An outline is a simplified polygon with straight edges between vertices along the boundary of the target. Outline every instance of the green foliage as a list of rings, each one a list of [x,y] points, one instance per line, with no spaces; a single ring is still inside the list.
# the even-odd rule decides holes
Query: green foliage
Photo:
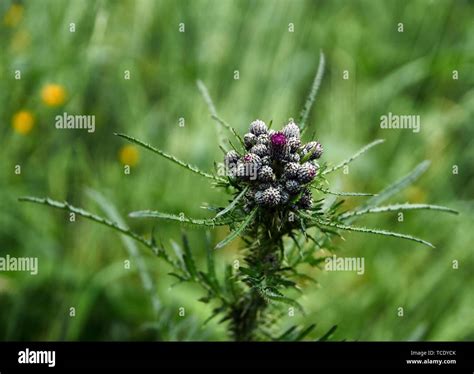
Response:
[[[470,70],[472,31],[472,7],[459,3],[430,4],[418,0],[408,5],[353,2],[345,5],[325,3],[315,8],[310,0],[271,8],[265,3],[214,2],[189,4],[169,2],[112,4],[109,0],[91,7],[89,2],[36,4],[25,0],[25,19],[17,30],[1,28],[5,48],[1,58],[2,136],[2,215],[1,219],[2,248],[27,254],[40,252],[45,272],[36,280],[7,275],[0,278],[3,336],[12,339],[62,339],[61,310],[83,297],[92,307],[83,312],[85,320],[65,336],[70,339],[144,339],[144,333],[132,334],[148,316],[149,293],[140,294],[139,274],[106,281],[110,266],[123,261],[121,251],[108,251],[116,233],[163,250],[151,236],[132,237],[127,231],[145,233],[153,227],[170,238],[179,236],[179,224],[213,229],[209,243],[203,240],[206,230],[188,233],[197,274],[192,278],[182,257],[161,265],[146,257],[152,279],[159,279],[156,292],[171,309],[161,313],[159,323],[144,324],[165,339],[226,339],[231,326],[231,308],[222,308],[220,298],[212,298],[206,303],[194,303],[198,287],[182,285],[170,296],[165,271],[175,272],[182,282],[212,287],[199,270],[225,234],[220,226],[230,226],[232,233],[246,217],[238,203],[224,211],[240,192],[228,187],[229,183],[204,170],[220,155],[211,135],[212,129],[194,93],[196,76],[203,77],[217,97],[221,110],[210,112],[220,129],[237,135],[253,117],[273,118],[278,125],[299,111],[300,101],[307,91],[318,45],[327,53],[326,94],[318,97],[318,111],[304,110],[306,130],[317,124],[318,136],[327,147],[327,160],[347,159],[346,151],[379,137],[387,138],[384,151],[353,166],[349,175],[325,174],[330,180],[331,190],[322,177],[311,187],[323,199],[320,210],[311,211],[326,222],[349,227],[355,219],[365,220],[356,227],[387,227],[387,232],[403,231],[429,238],[441,251],[410,251],[396,240],[366,239],[364,235],[353,235],[346,243],[339,240],[346,229],[322,225],[298,217],[292,230],[284,233],[283,253],[279,272],[283,281],[273,280],[278,292],[297,301],[306,309],[307,317],[279,318],[270,340],[295,323],[299,332],[319,321],[304,339],[317,339],[333,324],[340,324],[343,337],[369,340],[404,339],[472,339],[470,294],[458,285],[472,283],[467,244],[472,242],[472,178],[470,174],[472,86]],[[151,211],[158,220],[136,220],[124,225],[101,209],[111,226],[89,216],[84,217],[114,229],[110,235],[83,222],[65,225],[63,215],[16,204],[16,196],[35,194],[58,197],[55,203],[40,202],[69,212],[70,205],[59,201],[66,199],[78,206],[85,204],[84,184],[101,190],[125,212],[148,207],[169,212],[185,212],[185,216]],[[249,285],[242,281],[245,275],[228,264],[237,258],[247,267],[243,259],[255,249],[251,223],[238,244],[234,241],[216,256],[214,289],[243,312]],[[113,131],[133,134],[177,156],[178,165],[193,172],[189,177],[173,169],[177,162],[166,163],[143,154],[130,176],[124,176],[115,156],[123,142],[110,136]],[[428,213],[421,222],[410,215],[400,224],[390,214],[374,215],[397,192],[400,200],[422,205],[432,200],[464,211],[453,223]],[[342,248],[357,256],[364,256],[371,269],[370,277],[318,276],[326,254]],[[94,136],[50,130],[51,116],[63,111],[96,114],[99,125]],[[388,110],[401,113],[420,113],[426,126],[418,136],[377,128],[378,116]],[[58,110],[41,109],[38,93],[45,80],[66,81],[73,100]],[[409,185],[426,169],[426,161],[407,177],[358,205],[365,194],[341,191],[377,191],[424,157],[432,159],[435,166],[416,188]],[[33,110],[38,123],[31,137],[20,137],[7,125],[14,113],[24,107]],[[76,14],[80,32],[63,34],[62,14]],[[395,305],[406,305],[411,314],[403,326],[392,316]],[[218,218],[198,218],[200,201],[208,201]],[[267,314],[289,307],[272,300],[260,321],[262,326],[271,321]],[[186,35],[168,32],[177,17],[186,21]],[[184,304],[194,318],[176,319],[175,309]],[[209,322],[204,331],[200,325],[211,314],[225,320],[220,326]],[[22,82],[9,79],[11,67],[22,66]],[[225,196],[204,185],[209,180],[232,194]],[[287,279],[296,283],[309,296],[301,301],[296,287],[286,286]],[[402,17],[407,31],[402,34],[391,32]],[[297,33],[287,34],[288,16],[297,24]],[[22,164],[22,176],[10,175],[11,165]],[[176,116],[186,117],[186,129],[175,127]],[[343,69],[350,69],[351,79],[345,82],[338,77]],[[241,69],[241,81],[232,81],[231,69]],[[124,68],[132,72],[132,81],[120,79]],[[27,32],[32,38],[29,47],[20,48]],[[211,28],[202,26],[210,16],[218,20]],[[320,80],[317,72],[311,90],[317,92]],[[450,79],[453,69],[459,70],[461,80]],[[456,258],[462,265],[455,272],[450,264]],[[239,148],[238,136],[233,145],[221,141],[221,145]],[[317,278],[321,289],[306,285]],[[234,128],[220,118],[220,114],[231,119]],[[453,165],[459,166],[459,175],[451,174]],[[428,13],[431,22],[418,23]],[[130,25],[130,32],[123,34],[123,25]],[[41,43],[54,35],[55,43]],[[357,199],[336,200],[331,195]],[[271,13],[273,22],[262,22]],[[130,19],[144,20],[132,26]],[[35,299],[35,308],[25,307]],[[97,281],[87,281],[98,273]],[[280,216],[273,225],[281,226]],[[48,279],[55,287],[46,287]]]

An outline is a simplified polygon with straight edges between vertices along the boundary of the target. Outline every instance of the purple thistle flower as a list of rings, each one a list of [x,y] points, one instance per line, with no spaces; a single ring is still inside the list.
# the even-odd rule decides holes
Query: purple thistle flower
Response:
[[[281,132],[276,132],[270,136],[270,141],[271,153],[274,159],[281,160],[283,160],[286,156],[288,152],[287,141],[287,139],[286,135]]]
[[[270,139],[273,147],[283,147],[285,146],[287,142],[287,138],[285,134],[281,132],[277,132],[273,134]]]

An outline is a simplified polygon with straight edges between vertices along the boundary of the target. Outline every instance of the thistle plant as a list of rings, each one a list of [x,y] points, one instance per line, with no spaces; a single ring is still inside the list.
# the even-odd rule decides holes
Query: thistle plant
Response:
[[[206,292],[200,301],[211,304],[213,308],[210,318],[218,317],[220,323],[227,324],[230,338],[237,341],[260,340],[300,340],[306,337],[316,325],[294,326],[285,331],[279,331],[277,321],[290,308],[305,313],[297,299],[298,293],[302,293],[301,280],[317,281],[300,270],[302,266],[321,267],[326,257],[318,255],[322,249],[334,251],[334,239],[340,237],[347,231],[393,237],[432,247],[430,242],[407,234],[354,225],[355,221],[363,215],[424,209],[453,213],[457,212],[445,206],[407,203],[380,205],[386,200],[415,181],[429,166],[429,161],[423,161],[410,173],[376,194],[357,192],[331,191],[326,176],[339,170],[355,160],[371,148],[384,142],[380,139],[368,144],[351,157],[333,166],[323,160],[332,153],[330,149],[323,152],[323,145],[316,139],[304,140],[308,119],[324,72],[324,57],[321,53],[319,66],[304,107],[297,121],[291,119],[277,130],[258,118],[249,124],[248,132],[242,136],[218,115],[207,89],[200,80],[198,86],[208,106],[212,117],[219,125],[220,147],[224,153],[222,166],[213,172],[206,172],[142,141],[125,134],[116,135],[149,150],[210,181],[213,185],[229,195],[229,205],[220,207],[207,207],[214,215],[208,218],[195,218],[152,210],[130,212],[130,217],[174,221],[183,224],[211,229],[220,226],[228,226],[230,233],[214,246],[208,239],[206,270],[199,269],[187,236],[183,234],[182,246],[177,256],[171,256],[163,245],[158,243],[153,234],[148,239],[128,229],[123,222],[114,221],[73,206],[67,202],[58,202],[49,198],[23,197],[21,201],[33,202],[68,211],[111,228],[149,248],[172,268],[170,274],[180,282],[195,282]],[[226,265],[224,274],[218,274],[214,261],[214,251],[222,250],[238,237],[242,260]],[[344,210],[344,201],[341,197],[368,198],[365,202],[350,210]],[[334,331],[334,326],[319,339],[327,340]],[[228,131],[232,139],[226,141],[223,131]]]

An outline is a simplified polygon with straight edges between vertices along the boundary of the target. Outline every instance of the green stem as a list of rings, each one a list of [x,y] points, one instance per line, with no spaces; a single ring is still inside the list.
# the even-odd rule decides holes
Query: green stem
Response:
[[[254,269],[260,270],[256,277],[267,277],[272,275],[280,266],[281,260],[277,254],[282,244],[282,239],[284,232],[275,227],[273,220],[261,220],[266,223],[254,229],[249,236],[255,245],[250,246],[249,252],[245,258],[245,263]],[[268,305],[268,300],[265,299],[256,288],[249,286],[231,310],[231,329],[233,337],[235,341],[252,341],[257,339],[257,331],[261,324],[265,310]],[[270,255],[274,257],[276,261],[276,265],[266,266]],[[254,266],[259,263],[262,266]]]

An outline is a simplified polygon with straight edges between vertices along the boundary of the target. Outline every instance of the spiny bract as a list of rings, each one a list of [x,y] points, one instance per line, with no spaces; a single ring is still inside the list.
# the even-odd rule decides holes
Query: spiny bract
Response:
[[[248,191],[245,196],[244,210],[248,211],[256,206],[266,209],[310,209],[312,205],[311,191],[307,188],[317,175],[319,170],[319,164],[315,161],[321,157],[323,149],[319,142],[313,141],[306,144],[301,144],[300,130],[297,124],[292,121],[285,125],[281,131],[269,130],[266,124],[261,120],[257,119],[250,124],[249,132],[243,136],[246,154],[240,155],[234,150],[228,152],[225,157],[225,164],[233,182],[242,188],[248,187]]]

